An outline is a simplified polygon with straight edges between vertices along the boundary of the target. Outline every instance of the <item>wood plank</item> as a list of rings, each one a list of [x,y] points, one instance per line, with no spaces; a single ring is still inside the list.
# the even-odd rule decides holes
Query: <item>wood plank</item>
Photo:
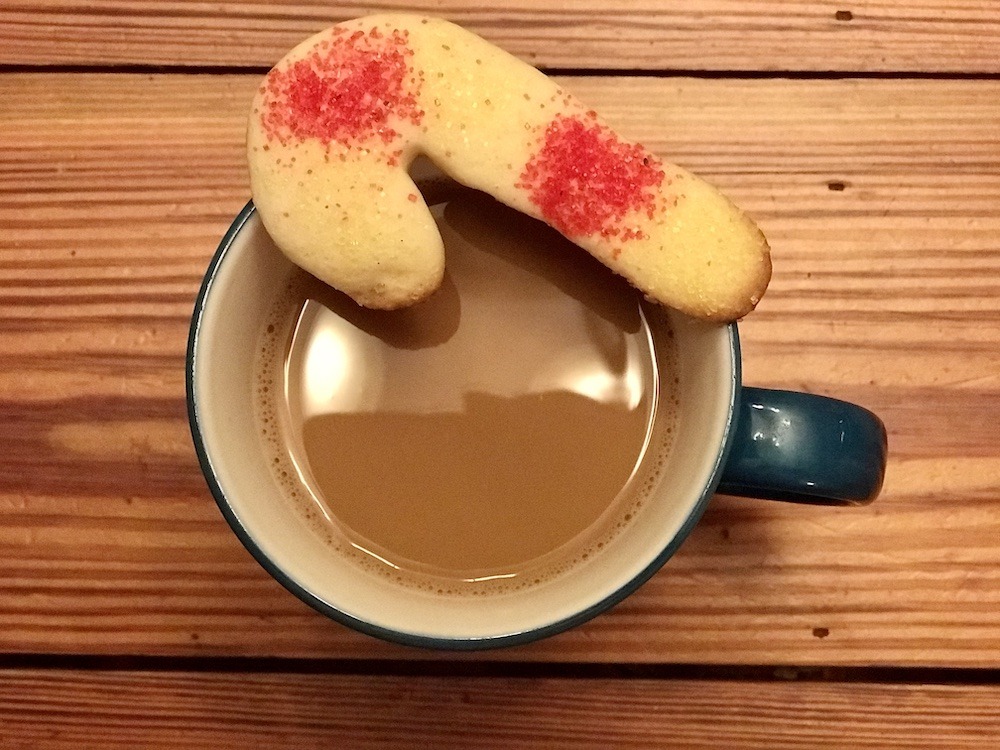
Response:
[[[460,23],[534,64],[548,67],[670,70],[999,72],[1000,17],[992,3],[975,0],[704,0],[679,3],[626,0],[612,4],[598,0],[568,0],[546,8],[529,0],[504,3],[501,11],[488,4],[464,0],[414,0],[405,9],[439,15]],[[285,0],[268,4],[190,0],[108,0],[99,4],[77,0],[6,0],[0,12],[0,63],[31,65],[109,65],[132,64],[270,66],[300,40],[337,21],[370,13],[397,10],[405,6],[386,0],[364,4],[340,3],[335,7],[324,0]]]
[[[597,78],[566,81],[627,134],[714,180],[759,219],[773,244],[776,276],[759,310],[742,324],[747,383],[820,392],[857,401],[879,412],[888,424],[892,458],[882,499],[865,509],[806,508],[719,497],[677,557],[632,599],[578,630],[495,659],[727,663],[1000,665],[1000,440],[1000,211],[1000,81],[755,81]],[[0,100],[19,104],[0,113],[0,327],[0,651],[423,657],[349,632],[311,612],[260,571],[224,525],[203,484],[186,433],[182,372],[187,323],[199,277],[221,234],[248,194],[242,153],[243,121],[256,76],[9,75],[0,77]]]
[[[332,746],[358,748],[526,748],[715,748],[784,750],[833,748],[992,749],[1000,738],[1000,688],[993,686],[946,686],[766,682],[390,677],[273,674],[37,671],[16,670],[3,673],[0,682],[0,726],[6,743],[13,747],[191,748],[248,747],[318,748]]]

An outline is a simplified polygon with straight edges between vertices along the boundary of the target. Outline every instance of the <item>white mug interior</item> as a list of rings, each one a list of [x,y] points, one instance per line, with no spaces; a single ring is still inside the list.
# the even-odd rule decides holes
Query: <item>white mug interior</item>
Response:
[[[284,498],[268,467],[253,410],[254,358],[268,306],[292,269],[289,262],[276,248],[250,205],[233,224],[210,267],[194,315],[188,362],[189,409],[195,442],[208,482],[227,520],[256,559],[288,589],[325,614],[365,632],[405,643],[453,648],[473,648],[530,641],[580,623],[631,593],[669,558],[699,518],[719,478],[731,432],[733,408],[739,386],[739,352],[735,326],[707,325],[674,313],[670,316],[678,353],[679,385],[676,436],[659,486],[631,523],[600,550],[562,575],[535,586],[488,597],[442,596],[396,583],[336,554]]]

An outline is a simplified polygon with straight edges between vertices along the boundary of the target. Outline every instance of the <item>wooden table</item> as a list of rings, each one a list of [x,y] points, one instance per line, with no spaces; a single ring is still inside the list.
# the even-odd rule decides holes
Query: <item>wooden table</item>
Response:
[[[182,369],[188,322],[199,279],[223,231],[249,195],[242,143],[250,93],[265,70],[296,42],[331,22],[396,3],[274,2],[7,0],[0,13],[0,747],[695,747],[699,748],[1000,747],[1000,6],[993,0],[747,0],[515,2],[502,12],[465,0],[419,0],[410,7],[456,20],[556,75],[627,135],[716,182],[760,221],[773,246],[775,278],[759,309],[742,324],[747,383],[807,390],[856,401],[880,413],[889,428],[891,459],[882,498],[862,510],[803,507],[719,497],[680,553],[634,597],[579,629],[528,647],[462,657],[407,649],[357,635],[308,609],[260,570],[225,525],[198,471],[186,423]]]

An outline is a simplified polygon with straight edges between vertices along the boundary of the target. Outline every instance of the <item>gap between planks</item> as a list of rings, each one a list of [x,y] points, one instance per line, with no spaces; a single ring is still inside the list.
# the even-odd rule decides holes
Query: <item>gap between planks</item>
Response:
[[[849,79],[868,80],[967,81],[1000,81],[1000,72],[927,71],[913,70],[859,71],[849,69],[809,70],[784,69],[774,70],[649,68],[622,69],[577,67],[573,68],[537,66],[538,70],[550,76],[572,78],[595,77],[646,78],[684,78],[710,80],[724,79],[767,80],[833,81]],[[172,64],[0,64],[0,74],[143,75],[188,75],[192,76],[253,75],[263,76],[271,69],[268,65],[194,65]]]
[[[25,653],[21,654],[0,654],[0,673],[15,671],[45,672],[49,671],[162,673],[167,672],[205,673],[365,676],[375,678],[406,678],[410,677],[518,679],[688,681],[721,681],[797,683],[855,683],[897,685],[1000,685],[1000,668],[894,667],[860,667],[829,665],[796,666],[779,665],[579,662],[558,662],[491,661],[485,654],[469,660],[466,654],[454,654],[459,660],[263,657],[247,656],[180,656]]]

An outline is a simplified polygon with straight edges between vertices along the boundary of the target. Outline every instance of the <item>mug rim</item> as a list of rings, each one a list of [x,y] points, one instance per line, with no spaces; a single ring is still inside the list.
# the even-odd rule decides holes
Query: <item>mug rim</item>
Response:
[[[197,408],[198,390],[195,376],[199,336],[207,303],[216,275],[229,253],[236,238],[256,211],[252,199],[239,212],[223,236],[205,272],[194,304],[187,345],[185,364],[185,379],[188,422],[201,471],[212,495],[224,518],[241,543],[262,568],[287,590],[310,607],[332,620],[367,635],[400,645],[442,650],[473,651],[522,645],[557,634],[577,626],[612,608],[640,588],[673,556],[701,518],[719,483],[734,441],[736,413],[741,391],[741,355],[737,324],[732,322],[726,326],[731,367],[730,398],[721,445],[702,493],[691,506],[678,530],[647,566],[625,583],[595,603],[562,619],[534,628],[493,636],[458,638],[421,635],[378,625],[339,609],[310,591],[289,575],[267,555],[240,520],[220,483],[204,439]]]

